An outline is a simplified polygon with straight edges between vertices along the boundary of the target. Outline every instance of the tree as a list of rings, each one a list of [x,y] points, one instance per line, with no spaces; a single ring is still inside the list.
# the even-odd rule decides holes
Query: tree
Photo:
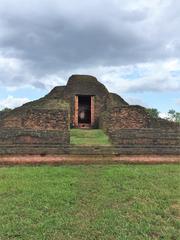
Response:
[[[158,118],[159,117],[159,113],[161,113],[155,108],[147,108],[146,110],[148,114],[149,112],[149,115],[153,118]]]
[[[176,112],[176,114],[175,121],[179,123],[180,123],[180,112]]]
[[[1,110],[0,111],[0,117],[1,117],[5,114],[11,111],[11,109],[9,108],[5,108]]]
[[[10,112],[12,110],[9,108],[5,108],[1,110],[0,111],[1,112]]]
[[[171,121],[178,122],[180,122],[180,112],[176,112],[174,109],[170,109],[168,112],[168,118],[167,119]]]

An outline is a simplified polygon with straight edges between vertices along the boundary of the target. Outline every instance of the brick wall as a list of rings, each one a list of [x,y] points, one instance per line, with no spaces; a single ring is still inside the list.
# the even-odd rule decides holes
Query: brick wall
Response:
[[[85,95],[94,96],[94,117],[93,115],[94,121],[94,126],[96,129],[99,125],[99,117],[102,112],[108,110],[109,108],[110,107],[115,106],[128,105],[121,97],[116,94],[112,93],[109,93],[105,86],[96,79],[95,77],[86,75],[72,75],[69,79],[67,85],[62,87],[55,87],[46,97],[46,98],[51,99],[62,99],[68,103],[69,103],[70,107],[70,120],[71,126],[76,126],[77,121],[75,121],[75,96],[80,95]]]
[[[150,118],[148,114],[146,113],[144,108],[139,106],[122,106],[120,107],[113,108],[106,112],[102,113],[100,119],[100,127],[106,131],[106,132],[110,132],[116,130],[125,128],[128,129],[134,129],[145,128],[149,127],[150,123]]]
[[[44,109],[40,108],[40,109],[36,108],[32,109],[26,108],[22,110],[18,109],[12,111],[0,120],[0,144],[25,144],[23,143],[30,144],[60,144],[65,145],[70,143],[69,121],[69,115],[68,110],[62,109]]]
[[[116,145],[130,145],[128,146],[135,145],[145,145],[150,147],[157,146],[162,146],[171,147],[173,146],[180,147],[180,131],[172,130],[167,130],[151,128],[147,128],[145,129],[121,129],[114,131],[110,133],[109,134],[111,141]]]
[[[109,93],[105,86],[99,82],[98,82],[96,78],[91,76],[75,75],[73,75],[73,76],[69,78],[68,82],[64,89],[63,96],[63,100],[67,101],[69,103],[70,107],[71,125],[74,125],[75,104],[75,96],[78,95],[84,95],[95,96],[94,99],[94,127],[98,127],[99,121],[99,116],[101,112],[106,110],[106,106],[107,100],[109,96]]]
[[[29,144],[27,145],[36,144],[45,144],[52,145],[50,144],[68,145],[70,141],[70,135],[69,131],[61,131],[47,130],[49,131],[41,130],[32,131],[34,130],[13,129],[1,129],[0,132],[0,145],[6,145],[17,144],[15,145],[22,144]]]
[[[151,118],[149,114],[146,111],[146,109],[140,106],[123,106],[119,107],[111,108],[108,112],[103,112],[100,117],[100,128],[104,129],[106,132],[110,133],[120,129],[131,129],[152,128],[159,128],[169,130],[167,129],[179,130],[180,128],[180,124],[163,119],[159,118],[155,119],[156,118]]]
[[[157,128],[168,129],[166,130],[170,129],[179,130],[180,128],[180,123],[172,122],[174,121],[169,121],[165,119],[158,118],[156,119],[151,119],[150,123],[150,127],[153,128]]]
[[[107,112],[102,113],[100,119],[100,127],[108,134],[113,145],[116,145],[129,148],[131,147],[135,148],[138,147],[142,148],[142,153],[144,148],[150,153],[154,153],[156,148],[156,154],[158,148],[161,154],[173,151],[178,152],[180,148],[180,125],[163,119],[153,119],[148,115],[143,107],[137,106],[123,106],[119,108],[114,108]]]
[[[13,128],[24,129],[43,130],[68,130],[69,126],[69,115],[67,110],[51,109],[53,110],[47,109],[24,109],[23,111],[19,111],[13,112],[9,114],[4,118],[0,121],[0,128]]]

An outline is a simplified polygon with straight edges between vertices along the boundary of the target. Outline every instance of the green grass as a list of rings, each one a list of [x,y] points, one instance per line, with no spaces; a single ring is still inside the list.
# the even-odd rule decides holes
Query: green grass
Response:
[[[178,240],[180,235],[180,165],[121,165],[103,166],[91,165],[89,166],[68,166],[54,167],[50,166],[36,167],[16,167],[10,168],[6,167],[0,168],[0,239],[3,240],[67,240],[71,239],[76,240],[142,240],[153,239]]]
[[[88,130],[82,129],[71,129],[70,132],[71,135],[70,140],[71,144],[78,145],[84,145],[88,146],[97,145],[110,145],[110,143],[108,137],[102,130],[98,129],[92,129]]]

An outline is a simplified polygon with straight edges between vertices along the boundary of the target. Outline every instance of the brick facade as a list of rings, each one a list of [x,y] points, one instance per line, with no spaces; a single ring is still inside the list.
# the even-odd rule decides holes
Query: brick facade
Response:
[[[156,129],[157,128],[168,130],[169,129],[175,130],[179,130],[180,128],[180,124],[163,119],[159,118],[156,119],[151,117],[150,116],[147,112],[145,108],[140,106],[136,106],[130,105],[132,106],[124,106],[112,108],[107,111],[103,112],[100,117],[100,127],[106,131],[108,133],[110,133],[120,129],[137,129],[152,128]]]
[[[97,79],[91,76],[81,75],[73,75],[69,80],[66,86],[56,87],[47,95],[43,98],[26,104],[20,107],[2,115],[0,119],[0,144],[51,144],[57,144],[62,146],[70,144],[70,127],[78,127],[78,96],[87,96],[91,97],[91,122],[93,127],[102,128],[109,136],[114,145],[125,146],[139,145],[140,146],[149,146],[149,150],[153,150],[154,147],[165,149],[163,146],[166,146],[166,153],[169,146],[171,149],[168,151],[172,153],[172,146],[178,151],[180,142],[180,125],[163,119],[154,119],[149,116],[145,108],[138,106],[133,106],[128,104],[119,96],[113,93],[109,93],[104,85],[97,81]]]
[[[68,115],[68,111],[64,110],[60,110],[54,109],[53,110],[47,109],[26,109],[22,112],[20,111],[15,114],[10,114],[5,118],[1,120],[0,125],[1,123],[1,128],[11,128],[22,129],[41,130],[67,130],[69,127]]]
[[[19,108],[15,109],[8,113],[3,116],[0,120],[0,144],[36,144],[59,144],[66,145],[70,143],[70,131],[69,133],[70,119],[69,112],[68,108],[61,104],[57,101],[48,101],[41,100],[26,104]]]
[[[59,144],[68,145],[70,141],[70,136],[69,131],[57,131],[51,130],[47,131],[43,130],[39,130],[33,131],[35,130],[15,129],[1,129],[0,132],[0,144],[1,146],[6,145],[10,145],[14,144],[18,146],[20,144],[26,144],[30,145],[39,144],[46,144],[47,146],[53,144]]]
[[[110,132],[114,130],[123,129],[132,129],[145,128],[149,127],[150,123],[150,117],[146,112],[144,108],[139,106],[123,106],[119,107],[116,107],[111,109],[107,112],[102,113],[101,117],[100,118],[100,127],[108,132]]]
[[[77,118],[75,109],[77,110],[78,105],[77,101],[78,101],[76,96],[80,95],[84,95],[84,96],[88,95],[93,97],[92,113],[93,113],[92,120],[94,124],[92,125],[96,128],[99,127],[99,122],[100,114],[108,108],[108,106],[119,105],[128,105],[121,97],[115,94],[109,93],[105,86],[99,82],[98,81],[95,77],[84,75],[74,75],[70,77],[66,86],[59,88],[57,87],[52,90],[46,97],[51,99],[52,98],[58,98],[58,97],[69,103],[70,107],[70,118],[71,126],[76,127],[77,127]],[[59,90],[59,95],[58,93]]]
[[[110,137],[112,142],[116,145],[133,146],[140,146],[144,147],[144,146],[152,148],[156,146],[157,147],[164,147],[168,148],[173,146],[179,148],[180,142],[180,131],[174,130],[167,130],[151,128],[146,128],[142,129],[120,129],[115,131],[111,131],[109,134]]]

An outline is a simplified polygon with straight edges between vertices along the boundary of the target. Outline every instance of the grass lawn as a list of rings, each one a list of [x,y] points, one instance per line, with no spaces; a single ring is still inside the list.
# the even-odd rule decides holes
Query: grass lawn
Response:
[[[70,132],[71,136],[70,139],[70,143],[76,145],[84,145],[89,146],[96,145],[110,145],[110,143],[107,135],[100,129],[91,129],[87,130],[83,129],[71,129]]]
[[[90,165],[88,166],[65,166],[55,167],[51,166],[31,167],[4,167],[0,168],[0,240],[11,239],[22,240],[67,240],[71,239],[76,240],[138,240],[155,239],[176,240],[180,239],[180,165],[108,165],[104,166]]]

